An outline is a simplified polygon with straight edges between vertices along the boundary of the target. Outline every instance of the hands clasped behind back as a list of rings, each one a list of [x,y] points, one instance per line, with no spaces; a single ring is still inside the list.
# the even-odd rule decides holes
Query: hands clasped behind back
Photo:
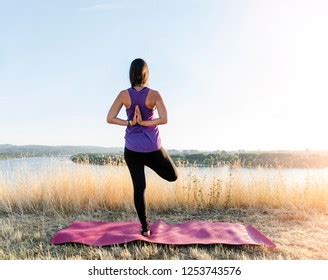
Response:
[[[134,114],[132,122],[133,126],[137,124],[141,125],[142,119],[141,113],[140,109],[138,105],[136,105],[135,108]]]

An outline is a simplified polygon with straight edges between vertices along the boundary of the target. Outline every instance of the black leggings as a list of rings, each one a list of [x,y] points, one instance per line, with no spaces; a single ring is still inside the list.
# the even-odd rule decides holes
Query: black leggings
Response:
[[[144,166],[147,166],[156,172],[160,176],[164,179],[171,182],[175,181],[178,177],[178,173],[175,165],[173,161],[165,149],[162,147],[158,150],[151,152],[137,152],[130,150],[125,147],[124,150],[124,158],[130,172],[134,190],[134,202],[137,213],[143,229],[145,232],[148,228],[148,224],[147,221],[144,194],[146,187],[146,181],[145,177]]]

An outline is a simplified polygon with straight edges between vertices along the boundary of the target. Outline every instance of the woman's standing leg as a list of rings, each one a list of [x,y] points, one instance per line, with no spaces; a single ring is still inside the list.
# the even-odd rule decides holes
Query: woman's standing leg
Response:
[[[146,152],[145,160],[144,164],[152,169],[160,176],[164,179],[168,181],[176,181],[178,177],[178,174],[177,169],[173,161],[167,152],[162,146],[159,150],[153,152],[147,153]]]
[[[144,157],[143,153],[136,152],[129,150],[125,148],[124,151],[124,158],[129,169],[133,185],[134,191],[134,202],[137,213],[143,229],[143,231],[147,231],[148,227],[146,213],[145,199],[144,195],[146,187],[146,182],[144,168]]]

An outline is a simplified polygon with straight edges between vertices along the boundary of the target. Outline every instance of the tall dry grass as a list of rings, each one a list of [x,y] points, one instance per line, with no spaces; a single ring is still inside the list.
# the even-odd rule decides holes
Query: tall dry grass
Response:
[[[236,207],[240,208],[249,207],[261,208],[314,209],[324,212],[328,211],[328,188],[327,183],[319,178],[310,178],[305,187],[297,184],[288,185],[278,171],[273,180],[264,176],[247,182],[243,180],[238,171],[240,167],[234,167],[233,171],[227,178],[219,177],[202,177],[191,169],[187,172],[182,168],[178,168],[180,177],[174,182],[168,182],[159,177],[156,173],[149,169],[146,173],[147,180],[146,199],[148,209],[163,211],[174,209],[197,209],[208,210],[221,208]],[[34,173],[28,174],[23,170],[16,174],[14,182],[10,182],[0,178],[0,212],[5,213],[73,213],[84,210],[130,210],[134,208],[132,183],[128,169],[124,166],[107,166],[100,169],[89,165],[78,165],[73,169],[64,165],[59,167],[45,169],[43,173]]]

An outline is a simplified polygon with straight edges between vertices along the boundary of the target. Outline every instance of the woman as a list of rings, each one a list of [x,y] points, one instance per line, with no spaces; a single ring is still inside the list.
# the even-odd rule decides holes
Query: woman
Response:
[[[149,71],[146,63],[142,58],[137,58],[131,62],[129,75],[131,87],[120,92],[116,98],[109,111],[107,117],[107,123],[128,126],[125,130],[125,137],[124,158],[129,170],[134,188],[134,203],[141,225],[141,234],[148,237],[151,233],[147,218],[144,195],[146,187],[146,182],[144,169],[145,165],[152,169],[160,176],[164,179],[171,182],[177,180],[178,176],[177,169],[167,151],[162,147],[158,127],[158,125],[162,125],[167,123],[167,113],[165,105],[161,96],[158,91],[151,89],[147,87],[148,83]],[[121,109],[122,105],[126,106],[127,121],[116,117]],[[155,107],[157,109],[159,118],[154,118]]]

